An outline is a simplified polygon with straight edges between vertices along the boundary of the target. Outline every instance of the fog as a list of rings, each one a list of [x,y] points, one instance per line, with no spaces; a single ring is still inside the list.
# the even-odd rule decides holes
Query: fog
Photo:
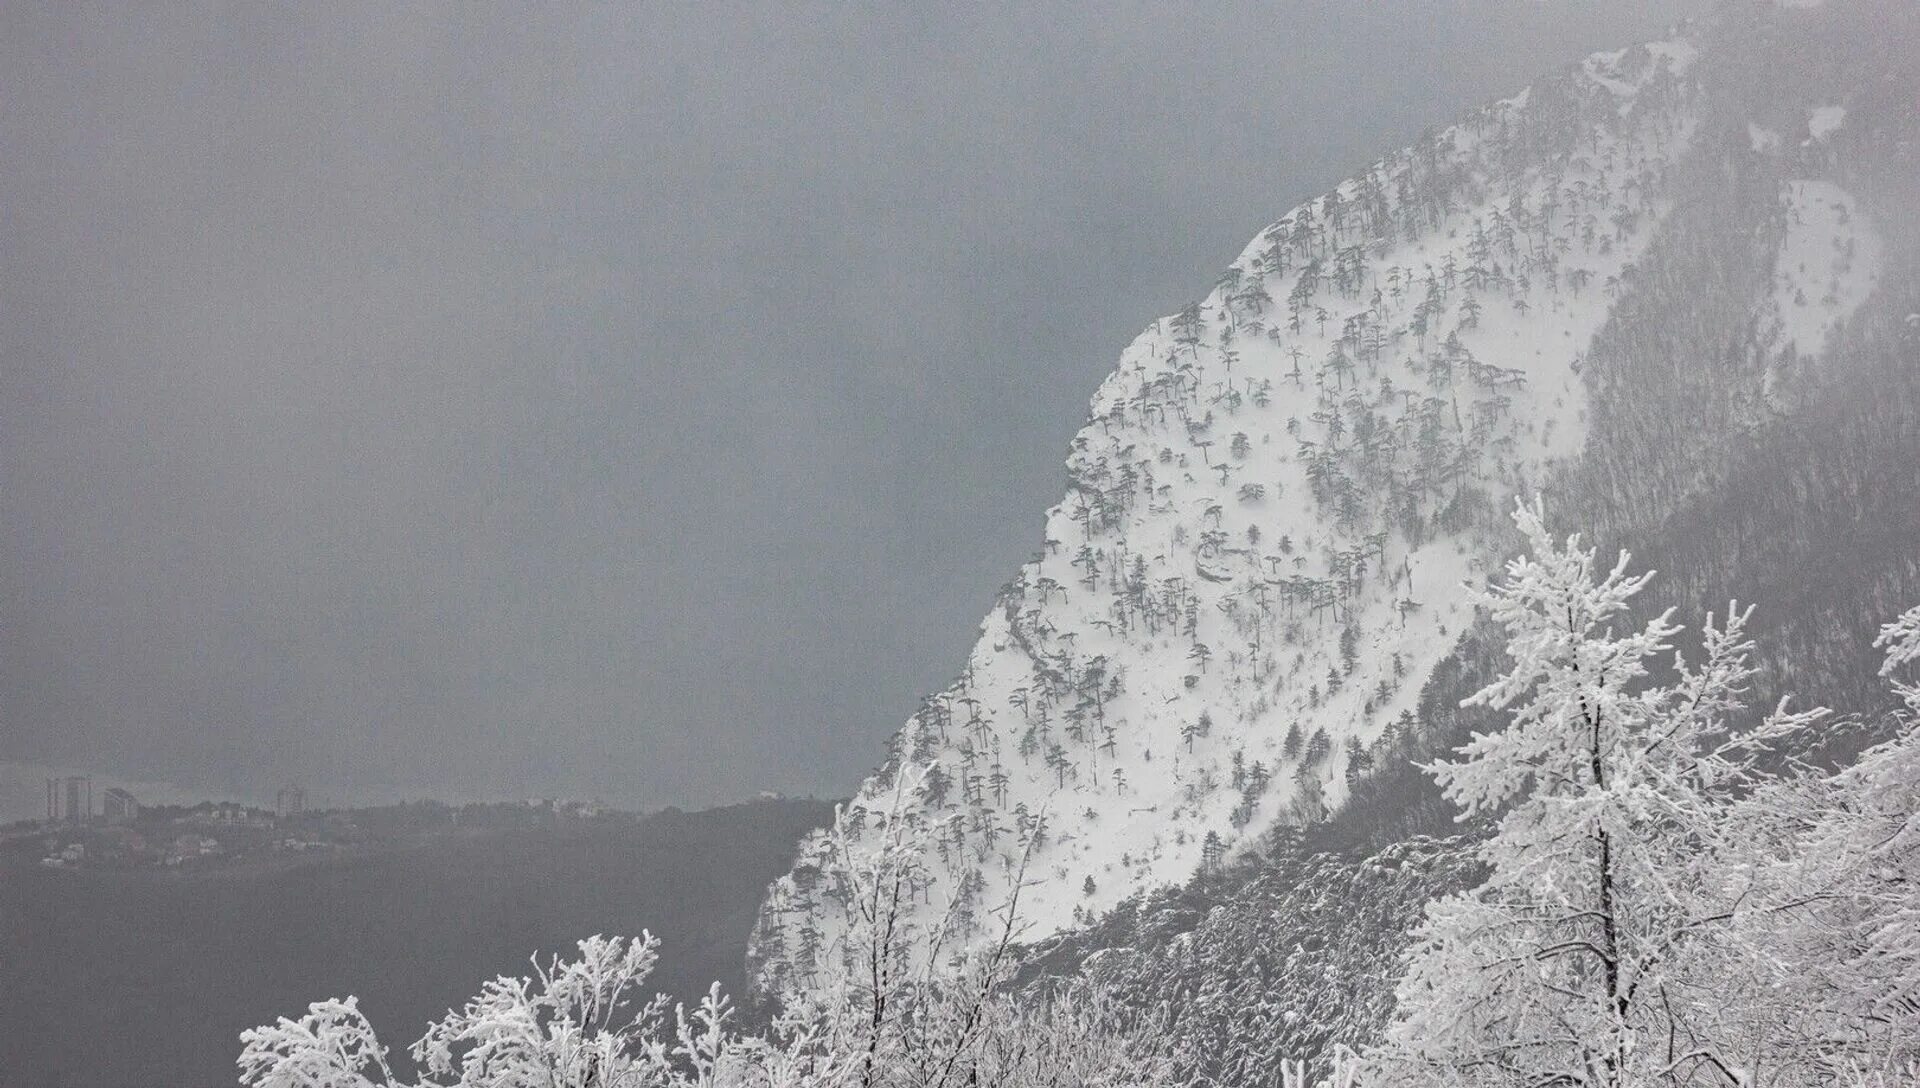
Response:
[[[852,788],[923,693],[955,673],[995,590],[1039,543],[1042,512],[1062,491],[1061,456],[1095,386],[1139,328],[1200,294],[1257,229],[1391,146],[1592,49],[1626,44],[1684,11],[1674,3],[1394,2],[1173,9],[876,5],[521,7],[371,5],[3,8],[0,29],[0,757],[261,798],[289,780],[341,796],[592,796],[638,806],[711,804],[767,790],[839,796]]]

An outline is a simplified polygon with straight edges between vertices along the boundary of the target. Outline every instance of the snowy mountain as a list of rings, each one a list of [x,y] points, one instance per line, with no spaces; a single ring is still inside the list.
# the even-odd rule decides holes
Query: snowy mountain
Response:
[[[902,767],[920,767],[909,815],[931,835],[923,909],[981,935],[1025,867],[1019,912],[1029,939],[1087,922],[1137,893],[1216,867],[1278,825],[1316,822],[1429,721],[1420,693],[1474,623],[1473,592],[1512,550],[1504,518],[1515,494],[1544,493],[1556,520],[1621,539],[1653,534],[1702,494],[1726,494],[1745,469],[1736,458],[1814,410],[1869,302],[1912,275],[1873,198],[1900,170],[1887,153],[1909,72],[1875,83],[1855,43],[1875,4],[1736,6],[1667,40],[1593,56],[1387,158],[1263,230],[1203,298],[1154,323],[1124,351],[1069,451],[1067,496],[1048,513],[1041,548],[1004,589],[958,679],[926,700],[852,803],[856,822],[889,805]],[[840,890],[821,878],[826,840],[815,836],[766,899],[753,953],[768,985],[801,980],[836,949]],[[1674,592],[1718,591],[1725,551],[1698,560]]]

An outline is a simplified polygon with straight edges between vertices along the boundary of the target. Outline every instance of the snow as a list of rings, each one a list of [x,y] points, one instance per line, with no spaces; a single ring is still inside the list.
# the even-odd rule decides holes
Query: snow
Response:
[[[1590,57],[1570,79],[1587,121],[1567,150],[1516,164],[1503,138],[1542,96],[1524,92],[1433,138],[1433,169],[1465,182],[1446,213],[1399,202],[1426,150],[1390,157],[1257,235],[1204,301],[1143,331],[1100,387],[1068,459],[1071,490],[1047,515],[1043,548],[1003,593],[958,679],[895,738],[900,759],[937,759],[955,781],[948,798],[924,800],[926,819],[953,830],[939,860],[950,876],[927,895],[934,909],[972,880],[983,910],[1003,902],[1034,819],[1045,814],[1046,840],[1031,853],[1020,909],[1029,939],[1059,930],[1144,888],[1184,880],[1200,866],[1209,835],[1232,850],[1317,795],[1334,804],[1344,795],[1347,743],[1370,744],[1416,702],[1421,684],[1469,624],[1492,560],[1469,534],[1444,530],[1427,509],[1416,532],[1378,507],[1387,491],[1368,472],[1420,479],[1440,469],[1413,446],[1438,430],[1447,477],[1463,472],[1493,497],[1528,491],[1583,447],[1586,430],[1582,359],[1666,211],[1659,179],[1692,135],[1687,114],[1638,109],[1640,91],[1694,61],[1694,47],[1679,41]],[[764,955],[800,925],[832,926],[834,910],[787,877],[771,893],[755,948]],[[1308,739],[1323,731],[1330,753],[1306,770],[1285,744],[1294,726]],[[1358,514],[1341,514],[1325,496],[1327,471],[1360,493]],[[1258,763],[1273,773],[1265,791],[1230,786],[1236,770]],[[889,789],[885,774],[868,781],[855,803],[876,808]],[[1389,452],[1360,454],[1362,425]],[[800,869],[815,869],[823,845],[805,844]],[[1340,646],[1342,628],[1354,632],[1350,672]]]
[[[1698,49],[1689,40],[1677,40],[1647,43],[1639,47],[1592,54],[1581,63],[1582,72],[1592,81],[1623,100],[1619,108],[1624,117],[1635,99],[1658,73],[1684,74],[1698,57]]]
[[[1681,38],[1652,42],[1645,46],[1651,56],[1668,67],[1677,75],[1688,72],[1701,53],[1698,47],[1693,41]]]
[[[1749,801],[1727,784],[1753,782],[1762,754],[1791,738],[1804,740],[1829,711],[1779,709],[1728,737],[1729,723],[1744,717],[1758,669],[1745,627],[1753,608],[1729,610],[1700,628],[1697,664],[1675,653],[1670,668],[1660,666],[1681,629],[1664,613],[1641,626],[1630,621],[1634,599],[1653,576],[1548,535],[1539,507],[1521,507],[1517,519],[1533,554],[1513,560],[1487,600],[1489,617],[1505,629],[1509,670],[1465,701],[1511,715],[1506,728],[1482,733],[1430,769],[1449,801],[1494,827],[1477,851],[1489,874],[1478,888],[1431,903],[1402,975],[1386,1044],[1373,1053],[1383,1083],[1483,1083],[1446,1073],[1478,1069],[1494,1054],[1518,1084],[1561,1083],[1601,1036],[1620,1039],[1610,1059],[1613,1083],[1648,1084],[1664,1080],[1674,1067],[1657,1041],[1684,1037],[1690,1046],[1727,1053],[1749,1046],[1748,1024],[1765,1022],[1771,1051],[1747,1050],[1776,1068],[1808,1049],[1803,1039],[1781,1038],[1776,1024],[1814,1018],[1781,1014],[1771,1005],[1789,977],[1780,953],[1798,942],[1734,937],[1701,958],[1623,955],[1621,949],[1677,949],[1708,920],[1793,913],[1807,905],[1806,884],[1785,880],[1768,889],[1752,873],[1794,867],[1768,847],[1802,828],[1814,806]],[[1731,994],[1739,1014],[1724,1020],[1712,1002],[1670,1002],[1649,997],[1670,987],[1676,992]],[[1593,957],[1622,965],[1617,972],[1593,970]],[[1812,1084],[1818,1080],[1789,1073],[1776,1084]],[[1831,933],[1824,918],[1808,928]]]
[[[1125,863],[1149,843],[1150,879],[1175,879],[1198,865],[1199,835],[1167,836],[1169,817],[1224,832],[1234,799],[1223,795],[1197,805],[1182,803],[1181,785],[1210,770],[1220,774],[1227,747],[1244,742],[1248,758],[1278,762],[1287,725],[1297,720],[1306,734],[1325,727],[1336,748],[1350,735],[1368,741],[1417,697],[1418,683],[1398,683],[1391,698],[1367,714],[1363,704],[1382,681],[1391,682],[1391,662],[1397,653],[1412,676],[1420,677],[1444,656],[1472,616],[1470,586],[1486,573],[1459,540],[1441,538],[1392,557],[1409,575],[1405,593],[1378,586],[1359,607],[1354,624],[1366,633],[1357,668],[1338,693],[1313,706],[1304,688],[1334,665],[1337,653],[1332,627],[1308,632],[1300,660],[1287,669],[1287,695],[1271,702],[1238,676],[1221,683],[1208,674],[1188,690],[1184,641],[1167,639],[1147,648],[1149,659],[1110,636],[1082,634],[1078,650],[1128,661],[1141,742],[1118,756],[1137,802],[1073,841],[1057,865],[1068,874],[1092,873],[1097,879],[1127,876]],[[1547,463],[1576,454],[1584,438],[1583,393],[1575,362],[1607,316],[1609,299],[1598,286],[1569,298],[1537,285],[1523,296],[1531,313],[1522,314],[1512,298],[1489,301],[1477,328],[1461,333],[1461,342],[1485,363],[1524,372],[1527,384],[1514,395],[1512,416],[1525,434],[1514,478],[1540,478]],[[1182,481],[1200,495],[1169,514],[1218,507],[1227,537],[1240,540],[1250,525],[1263,524],[1267,535],[1318,544],[1341,534],[1308,516],[1280,522],[1272,511],[1251,512],[1234,500],[1232,488],[1195,474]],[[1150,334],[1134,344],[1093,406],[1097,418],[1134,396],[1177,355],[1169,336]],[[1485,208],[1459,214],[1434,236],[1390,250],[1374,264],[1375,273],[1401,265],[1419,272],[1440,268],[1450,256],[1465,264],[1466,236]],[[1249,374],[1285,375],[1295,347],[1310,359],[1325,358],[1353,309],[1281,346],[1239,341],[1240,365]],[[1261,446],[1232,479],[1265,479],[1281,497],[1310,491],[1304,467],[1287,444]],[[1165,743],[1179,719],[1204,711],[1239,724],[1227,742],[1199,745],[1188,755]],[[1644,229],[1605,255],[1586,254],[1594,285],[1622,276],[1651,233]],[[1181,525],[1138,516],[1128,528],[1135,539],[1157,533],[1155,555],[1174,553]],[[1066,508],[1056,508],[1047,527],[1052,539],[1074,539],[1074,527]],[[1038,922],[1044,929],[1060,926],[1073,902],[1041,895],[1040,902],[1057,913]],[[1110,906],[1136,887],[1139,876],[1090,897],[1094,906]],[[1336,759],[1320,777],[1330,800],[1343,792]],[[1272,821],[1291,791],[1262,805],[1252,831]],[[1063,585],[1073,579],[1061,557],[1042,564]],[[991,659],[975,659],[975,675],[1001,675]],[[1395,607],[1401,600],[1418,600],[1420,610],[1400,616]],[[1175,752],[1153,764],[1148,755],[1156,743]],[[1177,421],[1150,432],[1171,444]],[[1199,375],[1201,382],[1226,377],[1214,364]],[[1408,386],[1422,380],[1411,371],[1390,376]],[[1279,401],[1274,411],[1284,419],[1293,406]],[[1269,289],[1282,298],[1290,280]],[[1075,628],[1098,618],[1082,612]],[[1312,409],[1303,396],[1299,416]]]
[[[1850,315],[1871,293],[1881,274],[1882,246],[1849,193],[1831,182],[1819,180],[1788,181],[1782,195],[1788,225],[1775,262],[1772,308],[1778,323],[1778,346],[1804,358],[1821,355],[1829,330]]]
[[[1843,106],[1829,105],[1816,108],[1810,111],[1808,125],[1811,139],[1816,142],[1825,141],[1844,124],[1847,112]]]

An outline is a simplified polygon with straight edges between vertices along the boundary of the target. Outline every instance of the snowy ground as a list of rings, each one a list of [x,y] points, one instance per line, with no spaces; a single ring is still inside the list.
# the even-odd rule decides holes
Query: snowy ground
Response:
[[[1852,314],[1879,282],[1882,245],[1860,212],[1853,197],[1837,185],[1821,180],[1789,181],[1783,192],[1787,229],[1775,262],[1772,308],[1778,323],[1778,345],[1804,360],[1819,356],[1833,327]]]

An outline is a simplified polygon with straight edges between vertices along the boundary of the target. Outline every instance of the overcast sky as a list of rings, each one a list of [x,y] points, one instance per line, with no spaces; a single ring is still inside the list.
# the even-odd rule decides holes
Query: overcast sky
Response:
[[[884,737],[958,668],[995,591],[1034,548],[1088,396],[1136,331],[1203,291],[1260,227],[1421,130],[1584,53],[1645,37],[1679,9],[1640,0],[1327,0],[1258,6],[846,5],[739,6],[27,5],[0,0],[0,760],[55,763],[263,797],[288,780],[344,795],[593,796],[636,806],[719,803],[765,790],[842,795],[879,759]]]

